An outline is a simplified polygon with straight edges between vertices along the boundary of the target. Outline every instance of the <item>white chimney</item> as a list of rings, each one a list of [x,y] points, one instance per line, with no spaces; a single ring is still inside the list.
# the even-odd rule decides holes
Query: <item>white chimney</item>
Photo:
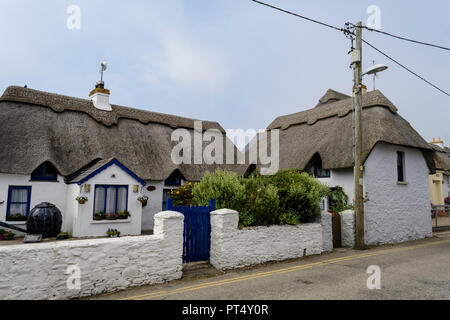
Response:
[[[110,91],[109,90],[104,88],[104,81],[100,81],[95,84],[95,89],[90,92],[89,96],[93,103],[95,108],[105,111],[112,111],[112,108],[109,102]]]
[[[442,138],[435,139],[434,137],[431,142],[431,144],[435,145],[441,148],[442,150],[444,147],[444,142],[440,139]]]

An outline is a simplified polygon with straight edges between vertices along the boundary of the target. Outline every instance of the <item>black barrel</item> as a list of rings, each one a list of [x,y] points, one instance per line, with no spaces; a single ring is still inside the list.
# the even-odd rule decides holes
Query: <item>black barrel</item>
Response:
[[[47,237],[54,237],[61,232],[62,220],[62,216],[60,210],[53,204],[44,202],[39,204],[32,209],[29,214],[27,220],[27,233],[32,234],[42,234],[44,238]]]

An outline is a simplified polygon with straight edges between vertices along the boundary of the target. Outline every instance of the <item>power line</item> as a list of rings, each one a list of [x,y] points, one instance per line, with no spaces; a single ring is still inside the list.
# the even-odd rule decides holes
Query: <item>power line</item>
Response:
[[[416,40],[410,39],[392,34],[387,32],[371,28],[366,26],[362,26],[362,28],[364,28],[368,30],[390,36],[398,39],[415,43],[433,47],[441,49],[450,51],[450,48],[445,47],[438,45],[433,44],[420,41]]]
[[[316,20],[297,14],[292,12],[275,6],[256,0],[250,0],[252,1],[259,4],[263,5],[282,12],[301,18],[318,24],[343,32],[345,30],[344,29]]]
[[[380,50],[368,42],[363,39],[362,40],[363,42],[381,54],[395,63],[409,72],[417,77],[435,88],[448,96],[450,96],[450,94],[443,90],[438,87],[432,83],[405,66],[396,60]]]

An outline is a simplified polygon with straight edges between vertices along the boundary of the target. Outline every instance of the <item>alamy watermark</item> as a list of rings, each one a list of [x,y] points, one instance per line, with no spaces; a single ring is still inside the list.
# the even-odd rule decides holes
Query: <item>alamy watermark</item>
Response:
[[[79,6],[77,5],[69,5],[66,10],[66,13],[69,15],[66,22],[66,25],[69,30],[74,30],[74,29],[78,30],[81,29],[81,10]]]
[[[208,129],[203,132],[203,125],[202,121],[195,121],[193,137],[189,130],[181,128],[174,130],[171,136],[171,140],[178,143],[173,148],[171,154],[172,161],[175,165],[186,164],[204,164],[211,165],[215,164],[219,165],[226,164],[232,165],[237,164],[259,164],[261,167],[261,174],[273,174],[277,172],[279,168],[279,129],[267,131],[257,131],[252,129],[245,131],[242,129],[227,129],[227,138],[219,129]],[[256,136],[245,152],[235,152],[237,149],[233,142],[237,140],[242,141],[250,140],[255,134]],[[246,162],[246,154],[248,158],[248,162]]]
[[[381,270],[379,266],[375,265],[371,265],[367,268],[366,273],[370,275],[368,278],[366,283],[369,290],[380,290],[381,288]]]
[[[372,29],[381,30],[381,9],[379,6],[375,5],[371,5],[367,8],[366,12],[369,16],[366,22],[366,26]]]
[[[67,289],[72,290],[80,290],[81,288],[81,271],[78,265],[69,265],[66,270],[65,274],[69,275],[68,276],[66,283]]]

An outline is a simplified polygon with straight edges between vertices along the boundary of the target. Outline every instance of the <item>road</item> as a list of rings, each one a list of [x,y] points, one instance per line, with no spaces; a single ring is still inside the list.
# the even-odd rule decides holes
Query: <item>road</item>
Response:
[[[260,300],[271,299],[275,300],[326,299],[363,299],[367,300],[388,299],[450,299],[450,232],[436,234],[433,238],[395,245],[381,246],[362,251],[347,249],[337,249],[332,253],[277,263],[271,263],[249,268],[226,272],[207,278],[203,277],[185,278],[164,284],[140,287],[115,293],[98,296],[90,299],[161,300]],[[368,289],[367,282],[371,274],[367,274],[367,268],[373,265],[380,267],[380,289]]]

